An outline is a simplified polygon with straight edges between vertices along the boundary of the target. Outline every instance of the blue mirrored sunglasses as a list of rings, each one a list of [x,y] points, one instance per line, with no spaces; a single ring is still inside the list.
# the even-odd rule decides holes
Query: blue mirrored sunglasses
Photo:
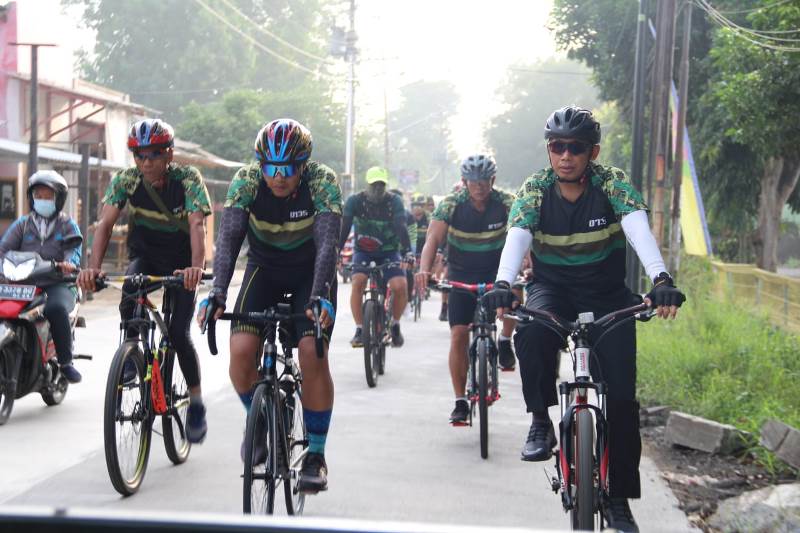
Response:
[[[299,165],[295,164],[278,165],[267,163],[262,163],[261,166],[263,174],[268,177],[273,178],[279,173],[284,177],[289,178],[294,176],[297,172]]]

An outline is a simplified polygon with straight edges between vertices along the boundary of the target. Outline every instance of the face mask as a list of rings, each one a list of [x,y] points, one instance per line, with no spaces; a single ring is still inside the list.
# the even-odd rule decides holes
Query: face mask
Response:
[[[45,218],[49,218],[55,213],[56,209],[55,200],[39,199],[34,198],[34,210],[40,215]]]

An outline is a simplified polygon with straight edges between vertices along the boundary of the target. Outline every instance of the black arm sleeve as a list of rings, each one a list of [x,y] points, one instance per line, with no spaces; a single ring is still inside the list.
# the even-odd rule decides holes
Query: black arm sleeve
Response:
[[[342,216],[341,219],[341,232],[339,238],[339,250],[343,249],[349,235],[353,222],[353,216]]]
[[[411,250],[410,238],[408,232],[408,228],[405,221],[405,218],[401,219],[395,218],[393,226],[395,231],[400,239],[401,246],[403,253]]]
[[[223,209],[219,229],[219,233],[216,240],[216,249],[214,255],[213,273],[214,273],[213,287],[226,293],[234,272],[235,264],[242,244],[247,232],[248,218],[248,211],[234,207],[227,207]]]
[[[327,212],[316,215],[313,224],[313,233],[316,250],[316,255],[314,271],[314,276],[311,295],[331,300],[330,290],[333,282],[338,254],[337,241],[341,224],[341,216],[335,213]]]

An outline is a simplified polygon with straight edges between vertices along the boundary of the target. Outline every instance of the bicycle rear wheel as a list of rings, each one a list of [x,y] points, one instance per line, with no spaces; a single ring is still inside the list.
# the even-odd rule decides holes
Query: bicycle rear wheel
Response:
[[[377,385],[379,370],[380,348],[383,344],[383,329],[378,304],[374,299],[370,299],[364,302],[363,311],[363,325],[362,332],[365,372],[367,384],[371,388]]]
[[[275,494],[276,455],[275,406],[274,399],[266,385],[262,383],[255,390],[250,410],[247,417],[245,436],[243,490],[243,511],[247,514],[272,514],[274,510]]]
[[[594,517],[595,507],[594,496],[595,492],[594,485],[594,472],[595,468],[594,452],[594,426],[592,414],[587,408],[577,411],[574,429],[575,435],[575,448],[576,452],[574,469],[575,473],[574,480],[574,503],[571,511],[572,527],[577,530],[594,530]]]
[[[488,456],[488,411],[489,389],[489,347],[487,339],[479,339],[477,347],[478,361],[478,396],[479,418],[480,446],[481,457],[485,460]]]
[[[181,464],[186,461],[190,453],[191,445],[186,436],[187,413],[189,402],[189,394],[187,385],[174,350],[170,349],[166,353],[162,362],[163,381],[168,409],[167,414],[161,416],[165,449],[168,457],[173,464]]]
[[[152,422],[150,410],[149,386],[145,380],[145,368],[144,357],[138,344],[133,342],[124,342],[117,350],[112,360],[106,386],[104,410],[104,444],[106,464],[112,485],[121,495],[128,496],[137,492],[145,475],[150,451]]]
[[[302,410],[300,389],[295,385],[296,389],[292,395],[286,397],[285,410],[289,424],[286,430],[286,439],[288,450],[288,463],[289,477],[284,480],[284,495],[288,515],[301,515],[304,509],[305,495],[297,490],[297,484],[303,460],[306,454],[308,445]]]

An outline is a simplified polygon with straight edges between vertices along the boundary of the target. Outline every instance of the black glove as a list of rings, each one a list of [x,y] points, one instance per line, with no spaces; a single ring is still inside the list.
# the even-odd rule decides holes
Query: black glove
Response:
[[[200,302],[198,314],[202,317],[201,332],[205,332],[205,330],[209,320],[211,320],[218,309],[225,309],[226,305],[226,292],[217,288],[212,288],[205,299]]]
[[[505,281],[499,280],[494,283],[494,288],[482,296],[481,303],[486,311],[489,312],[496,310],[498,308],[511,308],[517,299],[511,290],[510,285]]]
[[[686,298],[680,290],[676,288],[672,279],[667,272],[661,272],[654,280],[654,285],[650,292],[645,296],[652,302],[653,307],[666,306],[673,306],[680,307]]]
[[[402,261],[412,266],[414,265],[416,258],[415,254],[411,251],[407,251],[404,255]]]

